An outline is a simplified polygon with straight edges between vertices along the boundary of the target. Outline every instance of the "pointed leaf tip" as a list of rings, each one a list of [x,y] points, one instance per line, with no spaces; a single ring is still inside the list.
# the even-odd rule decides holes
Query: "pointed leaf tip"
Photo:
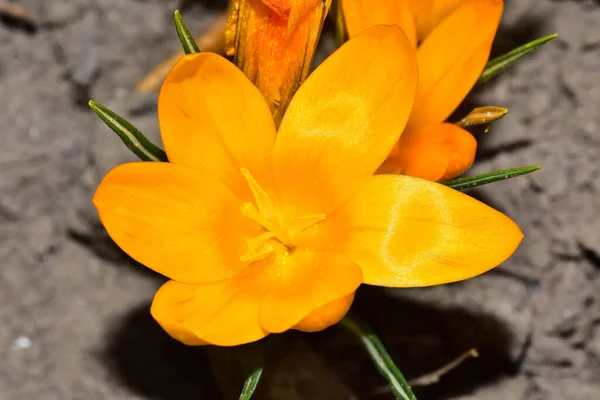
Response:
[[[333,3],[332,8],[334,9],[330,13],[333,17],[334,22],[335,26],[335,36],[336,44],[338,48],[342,46],[348,39],[348,33],[344,15],[342,7],[342,1],[340,0]]]
[[[181,43],[185,54],[191,54],[200,53],[200,50],[195,41],[184,22],[179,10],[175,10],[173,19],[175,23],[176,30]]]
[[[168,161],[166,153],[161,149],[145,137],[139,130],[126,120],[111,110],[97,102],[90,100],[88,103],[90,107],[100,118],[108,126],[115,132],[127,147],[143,161]]]
[[[245,382],[240,395],[239,400],[250,400],[254,394],[259,382],[263,372],[263,366],[257,366],[248,377]]]
[[[537,165],[533,166],[528,166],[510,169],[491,172],[447,181],[441,183],[456,190],[462,190],[479,186],[498,181],[512,178],[523,175],[528,174],[541,169],[541,166]]]
[[[528,54],[535,50],[539,47],[557,37],[557,34],[551,34],[535,40],[516,48],[511,51],[488,62],[477,83],[477,84],[481,84],[487,81],[502,72],[507,68],[511,66]]]

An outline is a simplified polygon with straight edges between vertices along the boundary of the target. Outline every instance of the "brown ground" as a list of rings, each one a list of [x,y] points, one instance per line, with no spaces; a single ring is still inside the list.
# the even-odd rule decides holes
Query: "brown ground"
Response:
[[[91,97],[119,111],[136,108],[130,118],[140,129],[156,139],[158,135],[153,101],[132,108],[131,88],[147,69],[179,45],[169,17],[178,4],[176,0],[15,0],[38,15],[40,25],[34,30],[5,19],[0,22],[0,145],[0,400],[48,399],[204,399],[235,398],[257,347],[230,349],[187,348],[167,338],[148,315],[148,304],[161,279],[127,259],[107,238],[98,223],[89,198],[106,170],[133,157],[84,104]],[[483,357],[468,362],[434,386],[416,391],[420,399],[600,399],[600,112],[600,3],[592,1],[509,0],[495,50],[498,54],[541,35],[558,32],[560,37],[474,95],[471,103],[507,106],[511,111],[483,140],[477,172],[540,163],[545,169],[533,175],[481,188],[473,194],[513,217],[525,231],[525,241],[512,259],[492,272],[468,282],[429,289],[384,291],[369,288],[362,291],[354,309],[377,329],[407,376],[412,377],[436,368],[468,348],[477,347]],[[258,397],[273,399],[387,399],[384,383],[349,335],[337,327],[318,335],[290,334],[270,362]],[[223,5],[215,0],[209,5],[190,1],[183,13],[192,29],[199,30]],[[215,366],[213,374],[207,368],[210,361]]]

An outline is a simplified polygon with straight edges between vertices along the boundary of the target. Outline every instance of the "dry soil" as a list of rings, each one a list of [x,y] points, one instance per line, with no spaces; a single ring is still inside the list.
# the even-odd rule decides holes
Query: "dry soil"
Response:
[[[148,305],[161,278],[136,265],[114,246],[99,225],[90,198],[101,177],[113,166],[135,158],[85,105],[90,97],[124,114],[144,132],[158,141],[154,95],[144,99],[132,97],[132,87],[153,65],[179,46],[171,21],[171,11],[180,6],[191,29],[199,32],[223,7],[222,1],[128,0],[15,0],[38,17],[35,27],[2,17],[0,21],[0,366],[0,400],[145,399],[167,400],[235,398],[257,352],[256,346],[228,349],[186,348],[167,337],[149,316]],[[354,310],[375,327],[407,376],[413,377],[435,369],[472,346],[478,348],[482,357],[470,360],[433,386],[416,389],[419,399],[459,399],[596,400],[600,398],[600,18],[599,1],[506,0],[506,10],[493,52],[497,55],[539,36],[555,32],[561,36],[515,67],[475,92],[468,104],[508,106],[510,114],[480,137],[479,160],[472,173],[539,163],[545,168],[535,174],[481,188],[471,193],[509,215],[519,223],[526,235],[521,247],[511,259],[493,271],[468,282],[427,289],[399,290],[364,289],[360,291]],[[257,399],[390,399],[383,382],[351,336],[337,327],[323,333],[312,335],[290,334],[271,356]],[[330,39],[322,45],[324,53],[333,46]]]

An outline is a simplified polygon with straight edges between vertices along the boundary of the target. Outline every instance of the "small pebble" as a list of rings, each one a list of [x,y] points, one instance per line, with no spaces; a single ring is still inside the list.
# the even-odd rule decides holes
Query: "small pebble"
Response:
[[[32,347],[32,342],[28,337],[24,336],[20,336],[14,340],[12,344],[12,349],[15,350],[24,350],[28,349]]]

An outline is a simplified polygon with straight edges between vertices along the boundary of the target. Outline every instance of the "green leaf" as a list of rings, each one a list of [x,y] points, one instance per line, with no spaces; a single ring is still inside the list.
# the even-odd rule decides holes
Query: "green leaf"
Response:
[[[536,165],[497,171],[477,175],[469,177],[460,178],[444,182],[441,182],[445,185],[457,190],[463,190],[465,189],[483,185],[494,182],[519,176],[527,174],[541,169],[541,166]]]
[[[355,334],[373,361],[377,369],[380,373],[389,383],[392,393],[396,399],[405,400],[417,400],[408,383],[398,368],[397,368],[389,354],[378,337],[365,323],[354,317],[346,316],[338,323]]]
[[[262,375],[264,367],[270,354],[280,345],[280,338],[272,336],[265,339],[260,342],[261,348],[260,355],[256,361],[255,367],[244,383],[239,399],[242,400],[249,400],[253,396]]]
[[[253,395],[256,389],[263,372],[263,366],[257,366],[246,380],[243,387],[241,394],[239,398],[241,400],[249,400]]]
[[[542,45],[557,37],[557,34],[551,34],[528,43],[513,50],[488,62],[482,74],[477,83],[478,84],[482,84],[503,71],[512,65],[526,55],[535,50]]]
[[[197,45],[193,37],[190,33],[182,18],[180,13],[177,9],[174,13],[174,20],[176,28],[177,33],[183,48],[185,54],[191,54],[200,53],[200,50]]]
[[[333,10],[330,13],[333,17],[335,25],[335,36],[336,44],[338,48],[342,46],[348,39],[348,34],[342,7],[342,0],[336,0],[332,5]]]
[[[144,161],[168,161],[166,153],[147,139],[141,132],[130,123],[114,112],[102,105],[90,99],[89,104],[90,108],[116,133],[131,151]]]

